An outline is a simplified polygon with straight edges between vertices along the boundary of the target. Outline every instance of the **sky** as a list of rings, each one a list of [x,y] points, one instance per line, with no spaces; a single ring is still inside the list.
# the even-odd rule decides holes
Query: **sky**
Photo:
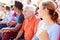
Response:
[[[2,2],[7,4],[12,0],[0,0],[0,2]]]

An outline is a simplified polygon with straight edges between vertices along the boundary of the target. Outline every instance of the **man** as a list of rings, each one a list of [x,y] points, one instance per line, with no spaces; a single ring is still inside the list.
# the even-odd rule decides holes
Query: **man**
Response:
[[[25,20],[24,21],[21,29],[18,34],[14,40],[19,40],[19,39],[24,32],[24,40],[32,40],[33,37],[36,32],[37,26],[40,20],[40,19],[35,17],[35,10],[34,12],[35,8],[33,6],[29,5],[23,8],[25,9],[23,9]]]
[[[15,28],[3,28],[2,31],[2,40],[9,40],[11,36],[12,37],[15,37],[19,30],[20,30],[20,26],[21,27],[24,20],[24,15],[22,14],[23,4],[21,2],[17,1],[15,1],[14,10],[17,14],[18,15],[17,18],[17,24]]]

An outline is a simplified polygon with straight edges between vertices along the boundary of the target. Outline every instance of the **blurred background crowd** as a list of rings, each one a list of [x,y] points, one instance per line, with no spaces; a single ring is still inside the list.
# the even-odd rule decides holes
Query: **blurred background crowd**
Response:
[[[60,0],[0,0],[0,40],[60,40]]]

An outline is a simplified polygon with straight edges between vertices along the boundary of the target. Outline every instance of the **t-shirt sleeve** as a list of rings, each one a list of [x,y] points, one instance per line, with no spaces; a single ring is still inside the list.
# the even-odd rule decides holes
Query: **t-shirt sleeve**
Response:
[[[60,30],[57,29],[53,30],[53,33],[51,33],[51,39],[49,40],[58,40],[59,35],[59,31]]]
[[[24,31],[25,24],[26,24],[24,19],[22,26],[21,31]]]
[[[18,23],[22,24],[24,20],[24,15],[22,15],[24,14],[20,15],[18,19]]]

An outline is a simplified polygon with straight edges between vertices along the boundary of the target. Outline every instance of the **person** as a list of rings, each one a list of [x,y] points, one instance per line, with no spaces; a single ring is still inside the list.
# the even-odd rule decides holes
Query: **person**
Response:
[[[23,11],[25,19],[24,21],[21,29],[18,33],[15,39],[14,37],[14,40],[19,40],[19,39],[24,32],[24,40],[32,40],[32,38],[36,32],[38,23],[39,23],[40,19],[35,17],[35,10],[34,12],[35,8],[33,6],[29,5],[25,6],[27,7],[24,7]],[[29,37],[28,38],[28,36],[29,36]]]
[[[9,22],[12,22],[16,19],[12,19],[15,17],[12,17],[12,11],[11,13],[10,8],[11,7],[7,6],[5,8],[6,15],[7,14],[5,19],[1,21],[0,22],[0,29],[6,27],[7,27]],[[12,24],[12,26],[13,26],[13,25]],[[9,27],[10,27],[10,26],[9,25]]]
[[[18,15],[17,18],[17,25],[13,28],[3,28],[1,29],[2,35],[2,40],[9,40],[11,37],[14,38],[20,29],[24,20],[24,16],[22,12],[23,6],[23,4],[21,2],[17,1],[15,1],[14,10],[17,14]]]
[[[4,13],[5,7],[3,6],[1,6],[0,15],[0,20],[1,22],[4,18],[5,20],[6,15],[5,17],[5,11]]]
[[[43,19],[43,20],[39,22],[38,28],[36,33],[32,39],[33,40],[58,40],[60,28],[58,24],[57,23],[58,17],[58,13],[54,10],[56,10],[55,3],[52,1],[46,0],[48,1],[43,1],[39,4],[39,8],[38,13],[39,13],[39,17]]]
[[[14,10],[14,6],[12,5],[11,4],[10,9],[13,11]]]

